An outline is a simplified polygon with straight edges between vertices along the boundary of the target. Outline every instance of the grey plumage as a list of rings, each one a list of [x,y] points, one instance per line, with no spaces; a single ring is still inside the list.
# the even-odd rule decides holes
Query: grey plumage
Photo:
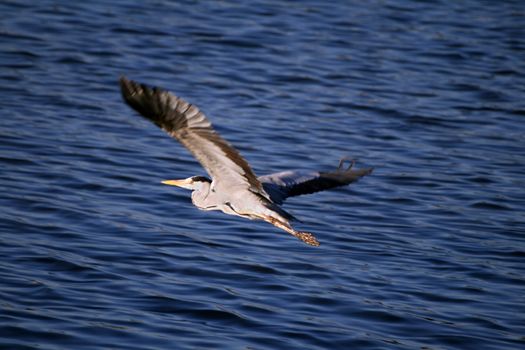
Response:
[[[352,169],[353,163],[345,170],[340,168],[330,172],[315,172],[293,171],[287,171],[261,176],[258,178],[266,192],[269,194],[272,201],[277,204],[282,204],[286,198],[294,196],[309,194],[334,188],[347,185],[372,172],[371,168],[360,169],[356,170]]]
[[[238,151],[216,132],[207,118],[197,107],[166,91],[158,88],[151,88],[122,77],[120,81],[121,91],[124,99],[132,108],[164,130],[188,149],[207,171],[211,179],[200,176],[196,176],[181,180],[164,181],[165,184],[174,185],[192,190],[192,202],[201,210],[220,210],[228,214],[266,221],[311,245],[320,245],[311,233],[295,231],[289,222],[294,218],[279,206],[287,197],[311,193],[348,184],[371,173],[372,169],[352,169],[353,162],[347,169],[342,169],[342,162],[337,170],[330,172],[284,172],[257,177],[247,162]]]

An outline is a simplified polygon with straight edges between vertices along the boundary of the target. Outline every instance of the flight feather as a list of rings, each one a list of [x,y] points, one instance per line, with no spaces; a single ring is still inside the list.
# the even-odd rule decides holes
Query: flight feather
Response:
[[[216,132],[207,118],[197,107],[174,95],[167,91],[157,88],[152,88],[121,77],[120,82],[121,89],[124,100],[134,109],[145,118],[150,120],[177,140],[190,151],[206,170],[213,179],[215,187],[231,188],[237,186],[243,187],[268,199],[269,197],[246,160],[241,156],[239,152]]]

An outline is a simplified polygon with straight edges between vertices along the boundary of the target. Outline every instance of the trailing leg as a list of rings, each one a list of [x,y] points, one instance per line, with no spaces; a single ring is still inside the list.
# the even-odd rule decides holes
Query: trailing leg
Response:
[[[294,230],[290,225],[272,217],[267,216],[262,219],[273,225],[289,233],[295,237],[312,246],[318,246],[321,244],[317,240],[313,234],[306,232],[302,232]]]

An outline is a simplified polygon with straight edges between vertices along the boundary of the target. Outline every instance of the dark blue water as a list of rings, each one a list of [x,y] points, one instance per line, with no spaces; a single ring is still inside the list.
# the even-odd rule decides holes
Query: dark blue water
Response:
[[[519,349],[525,346],[525,8],[522,1],[309,1],[301,2],[261,1],[243,5],[236,1],[151,1],[141,5],[129,0],[108,2],[36,1],[1,1],[0,8],[0,348],[11,349]],[[205,173],[182,147],[148,122],[141,119],[122,102],[117,81],[122,73],[136,80],[165,87],[201,107],[223,135],[240,149],[258,175],[287,169],[330,170],[344,154],[359,159],[359,166],[375,166],[375,173],[351,187],[290,200],[285,208],[304,221],[296,227],[316,233],[322,246],[313,249],[270,225],[194,209],[187,192],[159,184],[161,180]]]

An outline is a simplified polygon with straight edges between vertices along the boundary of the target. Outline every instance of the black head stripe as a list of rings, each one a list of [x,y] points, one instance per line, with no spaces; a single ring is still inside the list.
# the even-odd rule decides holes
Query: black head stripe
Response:
[[[204,182],[211,183],[211,180],[209,178],[202,176],[193,176],[192,179],[195,182]]]

